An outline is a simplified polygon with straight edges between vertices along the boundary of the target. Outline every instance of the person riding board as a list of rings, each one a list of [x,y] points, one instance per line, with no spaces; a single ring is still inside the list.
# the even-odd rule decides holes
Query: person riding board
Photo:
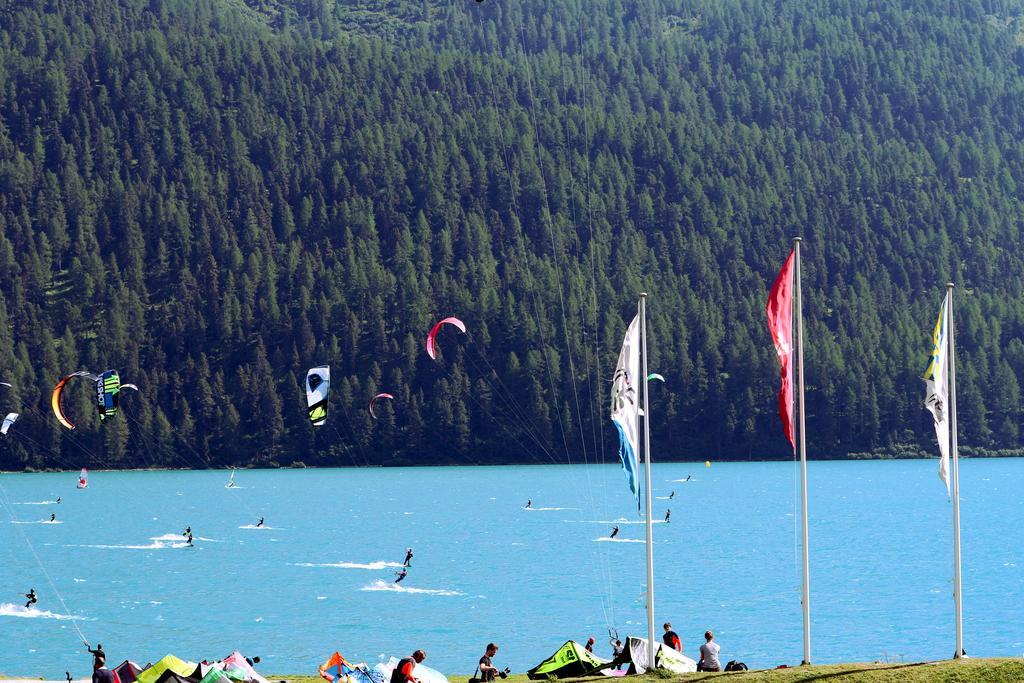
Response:
[[[28,600],[25,605],[26,608],[29,608],[37,602],[37,595],[33,588],[31,588],[29,593],[24,595]]]
[[[619,532],[619,528],[618,526],[614,526],[610,534],[609,538],[615,538]]]
[[[528,501],[525,507],[527,509],[533,508],[532,507],[532,499],[528,499]]]
[[[56,521],[55,513],[51,513],[51,517],[49,521],[52,522]]]
[[[397,578],[395,579],[394,583],[398,583],[402,581],[407,575],[407,569],[403,568],[398,572],[395,573]]]
[[[193,544],[193,536],[190,530],[189,530],[187,534],[186,541],[186,545],[189,547],[194,547]]]
[[[413,549],[408,547],[406,554],[403,565],[405,567],[411,566],[411,560],[413,557]]]
[[[666,523],[670,522],[671,511],[672,510],[668,509],[665,516],[664,520]]]
[[[391,675],[390,683],[420,683],[413,675],[415,666],[425,660],[425,652],[422,650],[416,650],[410,657],[406,657],[399,661]]]
[[[183,536],[190,536],[191,534],[191,528],[189,524],[184,530],[182,533]]]
[[[671,500],[674,498],[675,492],[676,491],[672,490],[669,497],[669,500]]]
[[[264,517],[260,516],[259,520],[256,525],[257,528],[262,527],[264,523]]]
[[[62,499],[60,498],[62,497],[58,497],[56,500],[56,504],[60,504]]]

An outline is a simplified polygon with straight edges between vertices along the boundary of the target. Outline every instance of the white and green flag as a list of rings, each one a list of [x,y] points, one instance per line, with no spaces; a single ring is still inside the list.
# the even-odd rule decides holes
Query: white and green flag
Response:
[[[950,495],[949,464],[949,430],[948,393],[949,389],[948,376],[948,344],[947,315],[949,293],[946,294],[933,335],[933,348],[931,361],[924,378],[926,383],[926,396],[925,405],[932,414],[940,451],[940,461],[938,474],[947,487],[947,495]]]

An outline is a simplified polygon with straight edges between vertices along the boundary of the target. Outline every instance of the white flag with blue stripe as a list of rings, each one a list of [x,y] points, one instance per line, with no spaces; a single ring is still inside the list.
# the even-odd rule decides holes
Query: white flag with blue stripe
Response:
[[[637,501],[638,509],[640,504],[638,478],[638,422],[640,413],[639,398],[640,362],[640,322],[638,314],[633,320],[627,329],[613,379],[612,395],[611,418],[617,429],[620,443],[619,453],[628,484]]]

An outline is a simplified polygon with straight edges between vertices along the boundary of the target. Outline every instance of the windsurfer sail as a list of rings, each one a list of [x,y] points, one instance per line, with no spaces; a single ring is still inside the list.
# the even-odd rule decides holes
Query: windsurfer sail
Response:
[[[80,473],[79,480],[77,486],[80,489],[84,489],[88,487],[88,473],[87,469],[83,467]]]

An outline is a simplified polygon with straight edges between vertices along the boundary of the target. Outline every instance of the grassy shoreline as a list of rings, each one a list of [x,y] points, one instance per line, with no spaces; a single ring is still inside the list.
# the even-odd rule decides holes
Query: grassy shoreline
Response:
[[[914,683],[935,681],[953,683],[1007,683],[1024,680],[1024,658],[970,658],[961,660],[947,660],[935,662],[895,663],[846,663],[782,669],[721,673],[695,673],[676,675],[661,673],[629,677],[632,683],[666,683],[670,681],[685,683],[696,681],[723,680],[741,683],[901,683],[905,682]],[[290,683],[323,683],[323,679],[315,675],[287,675],[274,674],[265,676],[272,683],[283,681]],[[529,683],[526,674],[513,674],[500,683]],[[448,676],[449,683],[468,683],[469,676]],[[0,675],[0,680],[44,680],[18,676]],[[609,680],[603,677],[586,679],[563,679],[568,683],[581,680],[596,682]]]
[[[734,681],[738,683],[813,683],[883,683],[936,681],[954,683],[1007,683],[1024,680],[1024,658],[969,658],[961,660],[949,660],[933,662],[899,663],[849,663],[725,673],[694,673],[682,675],[652,674],[630,677],[630,681],[638,683],[657,683],[719,680]],[[267,676],[271,682],[286,680],[290,683],[323,683],[318,676],[275,676]],[[530,681],[525,674],[515,674],[498,683],[526,683]],[[469,676],[448,676],[449,683],[468,683]],[[586,679],[564,679],[568,682],[573,680],[608,681],[603,677]]]

